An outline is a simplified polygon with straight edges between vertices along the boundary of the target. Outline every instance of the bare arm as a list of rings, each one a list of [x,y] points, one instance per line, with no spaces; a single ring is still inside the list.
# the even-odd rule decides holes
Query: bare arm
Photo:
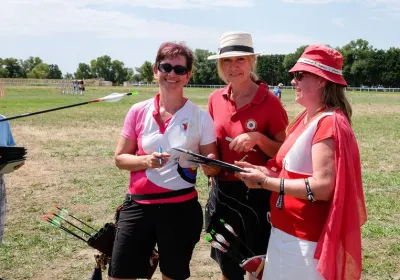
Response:
[[[218,154],[217,149],[216,142],[213,142],[213,143],[206,145],[204,145],[200,146],[200,154],[201,154],[210,158],[214,159],[218,159],[217,156]],[[211,166],[202,164],[201,166],[205,175],[210,176],[212,176],[211,177],[216,175],[220,172],[221,168],[216,166]]]
[[[334,189],[335,177],[334,140],[330,138],[313,145],[312,150],[313,171],[313,175],[308,179],[315,199],[328,201],[331,197]],[[257,169],[249,168],[250,173],[238,173],[237,176],[243,180],[249,188],[264,188],[276,192],[280,192],[280,179],[276,178],[266,177],[264,173]],[[284,190],[285,194],[298,198],[303,199],[307,198],[304,179],[285,179]],[[258,185],[257,182],[263,182],[262,186]]]
[[[155,152],[150,155],[143,155],[141,156],[135,155],[137,148],[137,141],[125,138],[121,136],[118,141],[115,153],[115,163],[118,168],[131,171],[138,171],[143,170],[149,168],[158,168],[163,166],[168,160],[169,154],[165,153],[161,153]],[[160,164],[160,159],[162,160]]]

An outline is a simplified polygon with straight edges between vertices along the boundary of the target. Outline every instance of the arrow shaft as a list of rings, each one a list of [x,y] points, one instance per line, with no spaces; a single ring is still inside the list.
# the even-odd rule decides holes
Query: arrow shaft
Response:
[[[70,230],[66,228],[61,225],[57,224],[57,223],[50,219],[46,219],[47,223],[48,221],[49,223],[57,228],[61,229],[77,238],[85,242],[87,242],[87,240],[86,240],[80,236]]]
[[[79,103],[68,105],[63,106],[49,109],[39,111],[30,113],[26,113],[19,115],[6,118],[0,119],[0,122],[16,119],[31,116],[41,114],[54,111],[60,110],[73,107],[89,104],[103,101],[110,102],[107,98],[107,96],[105,97],[96,99]],[[121,99],[123,96],[132,95],[132,92],[130,93],[121,94]]]
[[[98,231],[92,227],[81,220],[77,218],[72,215],[67,211],[66,210],[61,208],[57,206],[55,206],[57,209],[65,213],[72,218],[76,220],[89,228],[95,231],[96,232]]]
[[[53,215],[61,219],[70,225],[79,230],[85,234],[89,236],[91,236],[91,234],[90,234],[77,226],[74,224],[70,222],[63,217],[59,215],[54,213]]]

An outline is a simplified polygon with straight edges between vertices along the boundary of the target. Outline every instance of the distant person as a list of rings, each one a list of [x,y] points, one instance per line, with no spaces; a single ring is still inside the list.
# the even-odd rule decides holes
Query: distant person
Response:
[[[281,99],[281,95],[282,93],[281,89],[283,88],[283,84],[281,83],[279,83],[278,86],[275,87],[273,91],[274,95],[278,97],[280,99]]]
[[[84,82],[82,79],[79,83],[79,91],[80,95],[84,95],[83,94],[85,90],[85,87]]]
[[[236,174],[251,189],[264,189],[272,191],[270,219],[272,228],[263,275],[263,280],[278,279],[287,280],[296,279],[319,280],[358,280],[361,276],[362,266],[361,227],[367,219],[363,188],[359,148],[351,124],[352,109],[345,92],[347,84],[342,74],[343,57],[337,50],[321,45],[308,46],[290,72],[294,74],[292,84],[295,88],[295,101],[304,108],[290,123],[287,130],[288,135],[276,156],[276,166],[278,173],[268,168],[237,162],[236,164],[246,168],[249,173]]]
[[[288,117],[282,105],[269,90],[267,84],[257,78],[253,71],[256,61],[256,55],[254,51],[251,33],[233,31],[224,33],[220,38],[218,54],[208,57],[208,59],[217,59],[217,68],[219,76],[228,86],[210,93],[208,108],[216,126],[218,155],[225,162],[232,163],[246,157],[248,162],[260,165],[266,164],[268,159],[274,157],[285,138],[285,130],[288,123]],[[219,220],[223,219],[234,228],[241,238],[256,255],[265,254],[271,227],[267,220],[267,213],[270,209],[269,200],[271,192],[266,190],[248,190],[245,184],[232,174],[223,170],[218,175],[216,179],[217,184],[211,188],[206,208],[206,231],[214,230],[229,238],[229,234],[225,232],[224,228]],[[236,280],[244,278],[245,271],[240,267],[238,262],[215,248],[211,248],[211,257],[218,263],[222,273],[222,279]],[[250,273],[246,278],[251,277]]]
[[[124,126],[115,151],[115,160],[117,167],[130,172],[130,181],[119,219],[109,271],[109,280],[146,278],[150,257],[156,244],[159,252],[159,262],[162,279],[186,279],[190,277],[189,267],[193,251],[200,238],[203,225],[203,215],[201,206],[198,200],[198,193],[195,187],[197,172],[197,165],[189,161],[187,156],[173,149],[178,148],[187,149],[205,156],[217,153],[214,122],[208,113],[184,97],[184,86],[189,82],[193,65],[193,52],[183,43],[165,42],[159,47],[153,68],[154,77],[158,80],[159,91],[154,98],[134,104],[126,116]],[[220,169],[216,168],[205,175],[214,176]]]
[[[6,207],[6,187],[4,178],[3,174],[0,174],[0,244],[2,243],[3,239],[5,223]],[[8,121],[3,121],[5,122],[0,122],[0,146],[15,146],[16,144],[13,137],[10,126]],[[20,168],[23,164],[23,163],[13,168],[16,170]],[[0,119],[6,118],[2,115],[0,115]]]
[[[73,87],[74,93],[77,93],[79,88],[78,81],[75,80],[73,83]]]

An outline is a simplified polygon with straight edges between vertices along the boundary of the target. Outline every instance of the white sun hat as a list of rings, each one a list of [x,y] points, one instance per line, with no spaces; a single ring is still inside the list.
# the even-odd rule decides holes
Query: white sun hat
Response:
[[[218,50],[218,54],[209,56],[208,60],[228,57],[243,56],[254,55],[258,55],[262,53],[262,52],[255,53],[253,46],[252,37],[250,33],[237,31],[227,32],[223,34],[220,38],[220,44]]]

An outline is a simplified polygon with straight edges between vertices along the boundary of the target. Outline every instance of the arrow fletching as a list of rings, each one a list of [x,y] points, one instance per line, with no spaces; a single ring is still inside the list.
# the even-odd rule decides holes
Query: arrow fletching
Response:
[[[112,102],[117,102],[121,100],[124,96],[133,95],[135,95],[139,93],[136,91],[132,91],[134,92],[124,93],[112,93],[104,97],[100,98],[99,97],[99,101]]]

